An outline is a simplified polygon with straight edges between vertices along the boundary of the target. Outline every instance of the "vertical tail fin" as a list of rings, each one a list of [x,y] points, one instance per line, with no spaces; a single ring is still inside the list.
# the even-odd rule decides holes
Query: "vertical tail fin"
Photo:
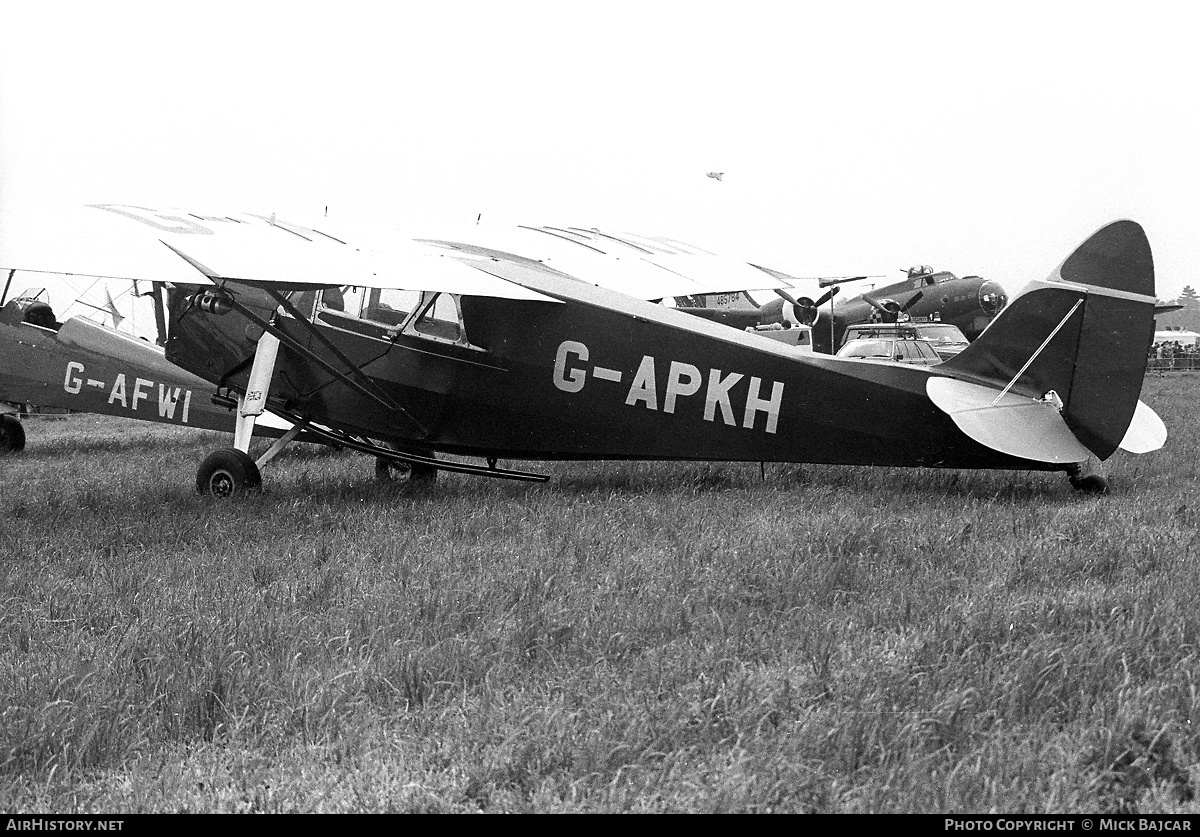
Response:
[[[1149,243],[1141,226],[1131,221],[1117,221],[1097,231],[1074,251],[1047,280],[1030,283],[966,350],[937,367],[948,376],[1040,400],[1053,390],[1062,402],[1062,417],[1076,438],[1100,459],[1106,459],[1121,444],[1136,416],[1151,412],[1145,406],[1139,411],[1139,397],[1154,329],[1154,269]]]

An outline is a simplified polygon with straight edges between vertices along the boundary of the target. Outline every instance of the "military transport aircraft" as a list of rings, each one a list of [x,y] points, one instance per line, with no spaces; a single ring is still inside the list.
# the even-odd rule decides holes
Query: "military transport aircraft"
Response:
[[[797,354],[775,342],[644,301],[669,295],[716,291],[720,281],[699,292],[695,275],[722,265],[699,254],[630,251],[629,238],[586,231],[591,244],[564,258],[521,253],[466,238],[403,240],[376,251],[358,250],[319,231],[248,216],[191,216],[109,207],[92,210],[143,234],[150,258],[175,257],[167,359],[210,382],[238,406],[234,447],[210,453],[195,475],[199,491],[226,497],[261,486],[261,466],[304,428],[385,460],[520,481],[546,478],[499,465],[501,460],[697,459],[1064,471],[1077,489],[1105,490],[1104,479],[1080,474],[1090,456],[1105,460],[1119,448],[1142,454],[1164,445],[1167,429],[1139,397],[1153,328],[1154,274],[1149,242],[1136,222],[1117,221],[1092,235],[1045,280],[1031,282],[969,347],[945,363],[924,367]],[[258,417],[268,411],[294,424],[257,462],[248,454]],[[151,279],[129,245],[107,253],[127,260],[116,275]],[[0,241],[0,266],[21,267],[29,254]],[[480,458],[484,464],[435,457],[438,453]],[[192,279],[179,280],[178,265],[188,265]]]
[[[785,325],[801,324],[813,327],[813,350],[829,354],[835,353],[841,344],[847,327],[868,322],[894,322],[906,313],[910,318],[941,322],[956,326],[972,341],[1007,303],[1007,294],[998,283],[975,276],[959,277],[947,271],[934,272],[928,265],[909,268],[904,281],[873,290],[824,309],[824,305],[836,296],[840,284],[874,278],[866,276],[815,278],[820,287],[830,289],[816,299],[805,296],[797,297],[783,288],[776,288],[779,298],[757,306],[747,297],[732,305],[705,304],[676,306],[679,310],[739,328],[777,323]],[[794,286],[806,281],[775,270],[759,266],[760,270],[777,280]]]

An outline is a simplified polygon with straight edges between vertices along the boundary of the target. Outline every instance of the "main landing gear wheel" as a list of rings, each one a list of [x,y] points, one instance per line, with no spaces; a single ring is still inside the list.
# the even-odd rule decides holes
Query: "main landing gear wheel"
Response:
[[[438,469],[432,466],[421,464],[401,464],[383,457],[376,457],[375,472],[376,479],[382,481],[390,481],[394,475],[402,475],[407,474],[411,483],[430,484],[436,481]]]
[[[412,464],[410,470],[410,482],[422,484],[432,484],[436,481],[439,469],[432,466],[421,464]]]
[[[0,415],[0,455],[8,453],[16,453],[22,451],[25,445],[25,433],[20,420],[10,415]]]
[[[375,468],[375,478],[380,481],[389,481],[395,476],[400,476],[406,474],[409,470],[408,466],[383,457],[376,457]]]
[[[260,489],[262,481],[260,472],[255,462],[248,454],[236,449],[222,449],[209,454],[199,467],[197,475],[197,489],[199,493],[224,498]]]

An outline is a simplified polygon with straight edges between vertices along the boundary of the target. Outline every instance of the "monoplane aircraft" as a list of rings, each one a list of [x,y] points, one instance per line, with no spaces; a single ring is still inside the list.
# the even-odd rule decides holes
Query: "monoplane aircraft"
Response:
[[[175,258],[167,359],[210,382],[238,409],[234,447],[210,453],[196,472],[199,491],[227,497],[261,486],[261,466],[305,428],[388,461],[515,480],[544,480],[539,474],[499,466],[502,460],[678,459],[1064,471],[1078,489],[1105,490],[1104,479],[1080,474],[1089,458],[1106,459],[1119,448],[1142,454],[1165,444],[1166,427],[1139,398],[1153,328],[1154,274],[1150,246],[1139,224],[1118,220],[1093,234],[1045,280],[1031,282],[969,347],[945,363],[924,367],[797,354],[776,342],[656,305],[644,300],[720,289],[722,263],[699,253],[660,253],[630,238],[568,228],[593,237],[587,248],[543,258],[462,237],[398,241],[375,251],[358,250],[319,231],[253,216],[188,216],[105,206],[94,210],[143,233],[154,259]],[[248,455],[257,419],[268,410],[294,426],[256,461]],[[113,252],[127,261],[117,276],[151,279],[126,245]],[[22,267],[26,254],[0,247],[0,266]],[[437,454],[482,459],[478,465]]]
[[[16,413],[27,407],[62,409],[228,432],[234,430],[234,414],[228,405],[213,404],[215,389],[210,383],[167,361],[161,347],[78,316],[59,323],[42,290],[30,289],[5,300],[0,293],[0,411],[8,403]],[[0,413],[0,455],[23,451],[26,439],[23,424],[13,413]],[[286,428],[273,421],[266,431],[277,436]]]

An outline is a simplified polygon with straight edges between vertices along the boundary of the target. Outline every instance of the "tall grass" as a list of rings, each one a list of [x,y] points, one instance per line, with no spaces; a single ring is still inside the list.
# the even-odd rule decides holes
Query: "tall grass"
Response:
[[[23,811],[1179,811],[1193,811],[1200,705],[1196,408],[1200,376],[1149,378],[1144,395],[1172,432],[1165,450],[1139,458],[1119,454],[1106,464],[1114,494],[1100,499],[1073,493],[1061,475],[792,466],[728,465],[663,463],[554,464],[550,484],[531,487],[443,475],[432,488],[375,482],[365,457],[297,446],[268,467],[264,494],[225,504],[193,493],[194,469],[207,450],[229,444],[222,436],[87,417],[29,421],[26,453],[0,461],[0,809]]]

